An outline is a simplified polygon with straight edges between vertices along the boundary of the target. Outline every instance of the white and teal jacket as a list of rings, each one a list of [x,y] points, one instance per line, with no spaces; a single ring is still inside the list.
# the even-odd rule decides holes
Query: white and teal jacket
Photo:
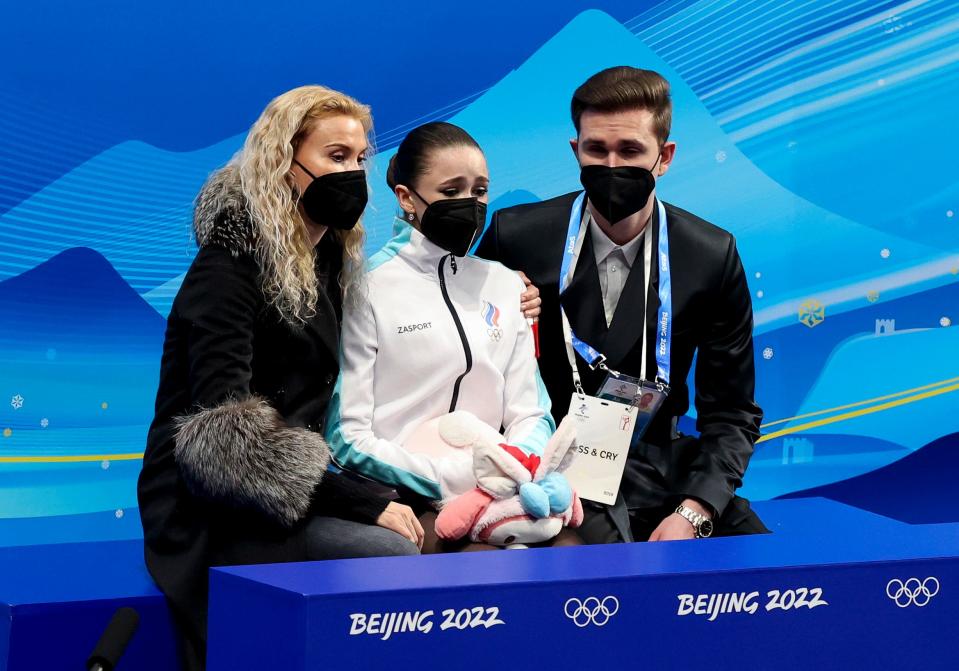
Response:
[[[454,258],[406,224],[384,249],[372,257],[359,301],[345,309],[343,320],[341,373],[330,404],[325,435],[338,465],[392,486],[402,486],[433,500],[444,500],[475,487],[471,455],[451,447],[449,456],[418,455],[403,448],[404,441],[423,423],[455,410],[467,410],[497,430],[502,430],[508,442],[526,451],[540,454],[555,428],[549,398],[538,371],[531,330],[519,307],[524,285],[516,273],[499,264],[474,257]]]

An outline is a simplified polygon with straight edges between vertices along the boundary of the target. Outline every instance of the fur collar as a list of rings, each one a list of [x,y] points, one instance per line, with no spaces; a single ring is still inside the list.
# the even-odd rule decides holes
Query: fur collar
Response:
[[[212,173],[202,188],[195,201],[194,217],[194,231],[198,247],[213,245],[226,248],[235,254],[243,253],[253,254],[256,244],[256,233],[242,189],[239,172],[236,166],[229,165]]]

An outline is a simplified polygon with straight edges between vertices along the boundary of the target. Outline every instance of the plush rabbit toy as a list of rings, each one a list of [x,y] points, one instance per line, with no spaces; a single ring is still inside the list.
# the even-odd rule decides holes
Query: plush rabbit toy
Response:
[[[413,442],[426,451],[432,451],[424,442],[432,432],[448,448],[472,449],[473,468],[476,479],[476,487],[445,502],[434,525],[437,535],[444,540],[456,540],[468,535],[472,541],[504,546],[543,542],[554,538],[564,526],[576,527],[582,522],[583,512],[580,500],[571,489],[563,473],[575,455],[575,426],[572,420],[565,420],[548,442],[543,456],[525,454],[517,448],[507,445],[500,434],[468,412],[458,411],[443,417],[432,428],[425,428]]]

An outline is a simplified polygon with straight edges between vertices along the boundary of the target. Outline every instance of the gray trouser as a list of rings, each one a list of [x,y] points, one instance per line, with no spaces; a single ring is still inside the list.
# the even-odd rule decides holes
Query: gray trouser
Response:
[[[416,555],[420,553],[415,544],[397,533],[382,527],[330,517],[314,517],[308,524],[306,531],[307,552],[310,560],[320,560],[391,556]]]

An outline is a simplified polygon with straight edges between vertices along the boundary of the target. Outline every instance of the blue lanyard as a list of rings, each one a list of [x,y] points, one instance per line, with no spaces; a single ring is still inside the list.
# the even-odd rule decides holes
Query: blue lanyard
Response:
[[[666,221],[666,212],[662,202],[657,199],[659,226],[658,255],[659,271],[659,289],[660,313],[657,321],[655,354],[657,365],[657,380],[668,386],[670,378],[670,361],[672,318],[671,287],[668,236]],[[583,208],[585,200],[585,191],[577,197],[572,206],[560,272],[560,295],[564,292],[571,281],[582,243]],[[605,356],[580,339],[570,329],[571,343],[576,352],[593,368],[605,361]],[[646,324],[644,324],[643,338],[646,339]],[[646,268],[644,272],[651,273],[651,268]]]

